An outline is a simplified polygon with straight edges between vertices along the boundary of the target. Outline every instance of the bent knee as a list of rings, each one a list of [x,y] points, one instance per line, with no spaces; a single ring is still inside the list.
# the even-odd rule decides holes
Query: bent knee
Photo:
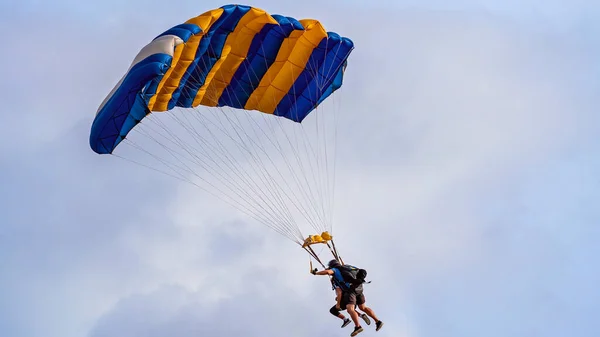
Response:
[[[330,313],[335,316],[337,316],[341,313],[340,312],[336,307],[335,304],[334,306],[330,308]]]

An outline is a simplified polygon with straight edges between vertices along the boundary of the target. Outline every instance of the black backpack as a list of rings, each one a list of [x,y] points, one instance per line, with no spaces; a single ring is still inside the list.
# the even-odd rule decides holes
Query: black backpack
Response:
[[[364,269],[358,268],[354,266],[350,265],[344,265],[338,268],[343,278],[345,289],[346,290],[354,289],[358,287],[364,283],[368,272]]]

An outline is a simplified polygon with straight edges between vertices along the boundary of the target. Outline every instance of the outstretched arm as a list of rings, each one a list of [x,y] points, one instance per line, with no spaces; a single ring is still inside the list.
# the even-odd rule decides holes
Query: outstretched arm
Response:
[[[316,269],[311,272],[315,275],[332,275],[335,273],[331,270],[327,269],[320,271],[316,271]]]

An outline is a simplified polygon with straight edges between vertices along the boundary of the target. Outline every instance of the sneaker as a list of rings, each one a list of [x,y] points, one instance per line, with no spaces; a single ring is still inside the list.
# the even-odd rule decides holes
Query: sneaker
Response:
[[[341,327],[342,328],[346,327],[349,323],[350,325],[351,320],[349,318],[345,318]]]
[[[362,314],[361,317],[365,322],[368,325],[372,324],[371,323],[370,319],[366,314]]]
[[[363,329],[363,328],[359,326],[357,328],[356,326],[353,332],[352,332],[350,336],[354,337],[355,336],[364,330]]]
[[[382,321],[378,321],[377,323],[376,321],[376,331],[379,331],[383,325],[383,322]]]

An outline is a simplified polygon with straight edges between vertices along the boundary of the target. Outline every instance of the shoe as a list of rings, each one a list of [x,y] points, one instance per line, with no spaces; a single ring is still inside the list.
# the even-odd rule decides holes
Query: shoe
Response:
[[[383,325],[383,322],[382,321],[378,321],[377,323],[376,321],[376,331],[379,331]]]
[[[355,336],[364,330],[363,329],[363,328],[359,326],[360,327],[355,327],[354,331],[352,332],[350,336],[354,337]]]
[[[365,322],[368,326],[369,324],[370,326],[371,322],[369,318],[366,314],[362,314],[361,317]]]
[[[349,323],[350,325],[351,320],[349,318],[345,318],[341,327],[342,328],[346,327]]]

